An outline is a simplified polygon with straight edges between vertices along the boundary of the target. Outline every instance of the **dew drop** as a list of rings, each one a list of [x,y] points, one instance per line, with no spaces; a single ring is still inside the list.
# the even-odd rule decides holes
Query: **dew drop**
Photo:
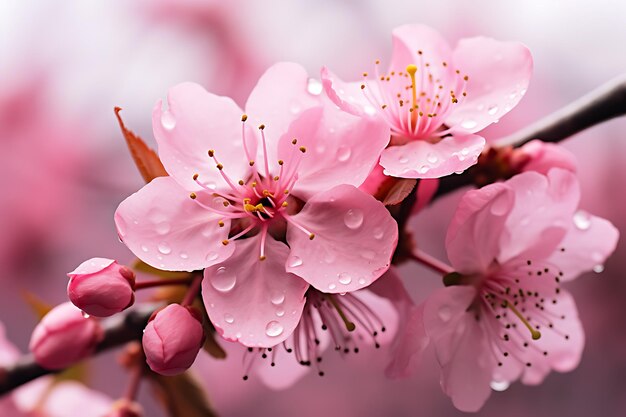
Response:
[[[525,89],[521,89],[519,93],[521,95],[519,96],[524,96],[526,94],[527,90],[528,89],[523,88]]]
[[[373,116],[376,114],[376,110],[373,106],[369,105],[365,105],[367,106],[364,106],[364,110],[369,116]]]
[[[352,278],[348,273],[344,272],[338,275],[338,280],[341,284],[346,285],[350,284],[352,282]]]
[[[466,156],[468,156],[470,152],[468,148],[463,148],[461,151],[461,155]]]
[[[207,182],[203,184],[208,188],[212,190],[215,190],[217,187],[216,183],[212,181],[207,181]]]
[[[231,314],[226,313],[225,315],[224,313],[224,321],[227,323],[231,324],[233,323],[235,319],[234,318]]]
[[[399,157],[398,162],[404,164],[408,162],[410,160],[405,156],[404,155]]]
[[[351,229],[358,229],[363,223],[364,218],[363,213],[360,209],[349,209],[344,216],[344,222],[347,227]]]
[[[206,260],[211,261],[213,261],[217,259],[219,255],[215,252],[212,251],[208,253],[206,257]]]
[[[498,111],[498,106],[494,105],[489,107],[488,106],[487,113],[490,115],[495,115]]]
[[[279,305],[283,303],[285,300],[285,294],[281,292],[277,291],[271,296],[270,300],[273,305]]]
[[[149,248],[145,245],[141,245],[141,249],[142,251],[147,253],[149,250]]]
[[[364,279],[366,278],[360,278],[358,281],[359,285],[364,285],[368,282]]]
[[[163,235],[167,234],[170,230],[170,225],[168,222],[162,221],[164,222],[157,223],[155,227],[157,233],[161,235]]]
[[[171,253],[171,249],[169,245],[165,242],[161,242],[158,246],[158,250],[161,254],[166,255],[170,254]]]
[[[373,260],[376,256],[376,254],[374,251],[368,250],[364,250],[361,254],[361,256],[365,259],[369,260]]]
[[[289,267],[297,267],[302,265],[303,263],[302,259],[299,257],[294,255],[290,257],[288,263]]]
[[[181,259],[188,259],[189,257],[187,253],[185,252],[181,252],[179,255]]]
[[[336,288],[336,284],[332,283],[328,285],[329,290],[335,290]]]
[[[593,266],[593,272],[597,273],[601,273],[605,270],[604,265],[600,264]]]
[[[461,127],[465,129],[472,129],[476,127],[477,126],[477,122],[471,119],[466,119],[461,123]]]
[[[266,335],[270,337],[276,337],[282,334],[284,329],[283,328],[283,327],[279,322],[275,321],[270,321],[267,325],[265,331]]]
[[[590,228],[591,224],[591,219],[588,213],[584,211],[580,210],[575,213],[573,219],[575,226],[580,230],[587,230]]]
[[[451,311],[450,307],[446,306],[443,306],[439,308],[438,313],[439,318],[444,322],[448,322],[451,318]]]
[[[176,120],[173,115],[168,109],[161,114],[161,123],[164,129],[170,131],[174,129],[176,125]]]
[[[427,161],[432,164],[435,164],[438,160],[438,156],[433,153],[428,153],[427,157]]]
[[[236,283],[236,275],[225,267],[219,267],[215,273],[211,278],[211,283],[214,288],[218,291],[223,292],[227,292],[233,289]]]
[[[313,78],[309,78],[308,82],[307,91],[311,94],[316,96],[321,94],[323,90],[323,86],[321,82],[318,80]]]
[[[120,237],[124,237],[126,236],[127,226],[126,220],[122,217],[118,215],[116,219],[117,229]]]
[[[373,232],[373,235],[375,239],[379,240],[383,238],[384,234],[384,230],[380,227],[376,227]]]
[[[351,150],[349,147],[342,145],[337,150],[337,157],[338,161],[343,162],[347,161],[350,158],[351,154]]]
[[[506,381],[497,381],[493,380],[495,381],[491,381],[490,386],[494,391],[500,391],[498,392],[504,391],[509,388],[510,384]]]
[[[425,165],[423,165],[419,167],[418,172],[420,174],[424,174],[428,172],[429,168],[429,166]]]
[[[509,99],[513,100],[514,99],[517,97],[517,91],[512,91],[509,95]]]
[[[90,318],[90,315],[83,311],[82,314],[83,318],[87,319]]]
[[[283,317],[285,315],[285,311],[281,309],[279,310],[277,310],[275,314],[276,314],[277,317]]]

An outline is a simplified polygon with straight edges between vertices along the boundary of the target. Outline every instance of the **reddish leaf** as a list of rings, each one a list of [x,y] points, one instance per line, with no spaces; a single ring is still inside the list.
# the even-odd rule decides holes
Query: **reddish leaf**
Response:
[[[417,180],[413,179],[409,179],[389,177],[380,186],[375,195],[375,197],[385,205],[395,205],[401,203],[405,198],[409,196],[415,187]]]
[[[35,314],[40,321],[54,306],[46,302],[41,298],[35,294],[24,289],[21,293],[22,297],[26,303],[31,309]]]
[[[148,147],[144,141],[130,130],[126,128],[119,113],[122,109],[119,107],[115,107],[114,111],[132,157],[139,171],[146,183],[150,182],[154,178],[168,175],[163,165],[155,151]]]
[[[174,376],[162,376],[152,372],[148,372],[149,377],[157,397],[163,404],[169,416],[174,417],[216,417],[217,415],[210,405],[207,395],[196,378],[188,371],[182,374]]]

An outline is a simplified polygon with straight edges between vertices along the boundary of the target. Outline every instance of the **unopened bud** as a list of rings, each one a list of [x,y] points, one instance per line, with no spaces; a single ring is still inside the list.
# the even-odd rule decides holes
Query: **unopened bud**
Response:
[[[135,275],[133,271],[113,260],[102,258],[93,258],[84,262],[72,272],[67,274],[70,278],[67,290],[68,296],[73,304],[88,314],[97,317],[108,317],[125,309],[134,303],[134,293]]]
[[[171,304],[158,312],[148,324],[145,329],[142,341],[147,363],[153,371],[163,375],[175,375],[183,372],[192,365],[204,341],[204,334],[200,315],[195,309],[177,304]]]
[[[82,312],[70,303],[66,302],[55,307],[45,316],[35,328],[31,337],[29,348],[33,352],[36,362],[43,367],[51,370],[65,368],[91,355],[94,351],[96,346],[103,338],[103,331],[98,321],[84,317]]]

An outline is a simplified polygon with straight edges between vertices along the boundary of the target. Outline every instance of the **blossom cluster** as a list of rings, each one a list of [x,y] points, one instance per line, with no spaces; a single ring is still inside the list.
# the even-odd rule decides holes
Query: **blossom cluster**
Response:
[[[95,353],[105,334],[100,319],[123,311],[135,302],[135,290],[162,285],[187,285],[185,297],[156,308],[142,335],[143,355],[152,372],[172,376],[188,369],[213,333],[247,348],[243,379],[253,372],[270,386],[285,387],[311,367],[324,376],[322,356],[329,346],[342,355],[357,353],[366,346],[391,345],[387,376],[402,377],[414,371],[413,363],[426,359],[426,347],[432,345],[441,370],[442,388],[459,410],[479,411],[492,390],[500,390],[517,380],[532,385],[541,383],[550,371],[568,372],[578,366],[585,340],[573,297],[562,285],[586,271],[599,270],[616,245],[619,233],[609,222],[579,209],[580,192],[573,157],[555,145],[533,141],[518,149],[498,150],[499,175],[484,178],[485,186],[465,192],[448,228],[445,243],[449,266],[418,249],[423,236],[411,231],[405,217],[418,214],[436,194],[438,179],[467,172],[498,147],[480,132],[515,108],[528,89],[533,60],[525,45],[481,37],[461,40],[454,49],[435,31],[422,25],[405,25],[394,30],[392,56],[385,70],[379,60],[358,80],[345,82],[324,66],[318,79],[296,63],[276,63],[263,74],[242,109],[231,98],[218,96],[193,83],[176,84],[153,108],[152,124],[163,172],[121,203],[114,215],[119,238],[147,269],[157,274],[182,273],[183,278],[146,282],[136,280],[140,269],[102,258],[91,258],[69,274],[68,293],[71,302],[55,307],[34,330],[30,346],[40,366],[59,370]],[[428,266],[442,277],[442,286],[416,306],[394,267],[409,260]],[[286,373],[271,373],[279,360]]]

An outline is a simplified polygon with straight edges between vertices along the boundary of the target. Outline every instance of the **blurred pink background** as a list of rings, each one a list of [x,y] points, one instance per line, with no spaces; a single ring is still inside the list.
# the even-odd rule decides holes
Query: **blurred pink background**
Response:
[[[65,301],[66,272],[91,256],[103,256],[129,263],[132,254],[117,240],[112,215],[119,202],[143,184],[129,156],[113,114],[113,106],[121,106],[126,124],[153,145],[150,114],[153,104],[173,84],[187,80],[199,82],[213,92],[233,96],[241,105],[263,69],[280,59],[300,62],[315,76],[325,64],[345,79],[356,79],[379,58],[384,62],[389,57],[391,29],[406,22],[431,24],[453,43],[460,37],[480,35],[524,42],[534,54],[535,74],[525,98],[518,107],[485,134],[495,137],[505,135],[563,106],[606,81],[626,71],[626,3],[610,0],[531,0],[507,3],[500,0],[380,1],[259,1],[145,0],[137,2],[83,0],[56,2],[7,0],[0,3],[0,266],[0,316],[10,338],[25,352],[36,318],[19,295],[21,290],[32,291],[53,304]],[[311,373],[293,387],[279,393],[265,388],[257,378],[242,382],[241,357],[237,350],[223,363],[204,356],[193,367],[207,387],[211,400],[222,416],[453,416],[460,415],[439,388],[437,367],[431,352],[413,379],[391,382],[382,376],[387,352],[365,349],[345,362],[331,353],[325,354],[325,378]],[[601,275],[584,276],[568,286],[575,294],[588,339],[583,360],[576,372],[550,375],[540,388],[513,384],[506,392],[494,394],[479,416],[622,416],[626,414],[626,310],[626,285],[620,270],[626,266],[626,244],[621,243]],[[594,128],[563,142],[578,157],[583,193],[582,207],[613,222],[621,230],[626,230],[626,198],[622,193],[626,170],[626,120],[618,119]],[[436,203],[413,221],[420,247],[442,258],[444,233],[458,198],[458,193]],[[117,398],[122,392],[124,373],[112,364],[115,353],[107,353],[93,362],[92,385]],[[400,271],[416,302],[440,284],[433,273],[407,264]],[[141,399],[150,417],[164,416],[143,388]]]

